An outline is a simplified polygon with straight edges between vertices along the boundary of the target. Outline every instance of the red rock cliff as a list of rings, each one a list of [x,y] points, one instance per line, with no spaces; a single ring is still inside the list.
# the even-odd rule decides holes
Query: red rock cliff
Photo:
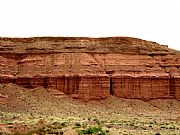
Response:
[[[34,38],[0,38],[0,83],[14,83],[29,88],[33,88],[39,86],[56,89],[72,96],[75,98],[81,98],[86,100],[106,98],[112,95],[123,98],[135,98],[145,100],[161,98],[172,98],[180,100],[180,52],[170,49],[166,46],[157,44],[157,43],[134,38],[126,37],[93,38],[67,37],[36,37]]]

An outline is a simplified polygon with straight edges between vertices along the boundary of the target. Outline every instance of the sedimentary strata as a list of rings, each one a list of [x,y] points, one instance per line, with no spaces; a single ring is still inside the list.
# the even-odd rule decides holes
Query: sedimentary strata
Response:
[[[80,98],[85,100],[106,98],[111,95],[123,98],[133,98],[145,100],[164,98],[171,98],[180,100],[180,52],[169,48],[165,45],[161,45],[157,43],[139,39],[127,37],[88,38],[81,37],[37,37],[33,38],[0,38],[0,83],[15,83],[27,88],[34,88],[40,86],[55,89],[75,98]]]

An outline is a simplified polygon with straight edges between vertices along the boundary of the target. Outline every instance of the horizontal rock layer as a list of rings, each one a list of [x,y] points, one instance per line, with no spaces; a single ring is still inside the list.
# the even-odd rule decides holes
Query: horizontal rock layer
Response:
[[[0,38],[0,83],[14,83],[29,88],[34,88],[40,86],[47,88],[55,89],[70,95],[75,98],[80,98],[85,100],[106,98],[112,95],[122,98],[133,98],[145,100],[161,98],[172,98],[180,100],[180,53],[165,46],[160,45],[156,43],[139,39],[123,37],[103,38],[64,38],[60,37],[55,38],[45,37],[43,38]]]

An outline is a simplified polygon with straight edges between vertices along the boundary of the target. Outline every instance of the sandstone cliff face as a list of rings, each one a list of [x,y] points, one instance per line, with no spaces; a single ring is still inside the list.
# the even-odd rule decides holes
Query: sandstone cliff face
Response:
[[[85,38],[44,37],[40,38],[0,38],[0,83],[14,83],[29,88],[34,88],[40,86],[55,89],[70,95],[75,98],[80,98],[85,100],[106,98],[112,95],[123,98],[133,98],[145,100],[161,98],[172,98],[180,100],[180,53],[165,46],[160,45],[156,43],[139,39],[124,37],[100,38]]]

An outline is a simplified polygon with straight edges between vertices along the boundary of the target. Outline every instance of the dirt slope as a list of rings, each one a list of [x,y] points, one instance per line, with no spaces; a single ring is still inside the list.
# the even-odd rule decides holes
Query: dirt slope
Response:
[[[52,93],[48,93],[47,89],[41,88],[32,89],[32,90],[23,88],[13,84],[9,84],[5,85],[0,85],[0,110],[2,115],[0,117],[0,123],[7,123],[3,126],[12,132],[19,131],[24,132],[31,129],[32,131],[32,126],[29,126],[29,124],[33,125],[42,119],[47,122],[38,125],[36,128],[45,124],[49,123],[58,122],[62,123],[64,121],[68,123],[68,127],[63,128],[64,133],[72,132],[72,134],[77,134],[76,130],[72,128],[78,123],[83,124],[87,126],[98,126],[98,121],[105,121],[101,125],[103,128],[103,130],[108,130],[108,134],[130,133],[134,134],[141,133],[151,133],[155,134],[155,133],[159,132],[163,134],[174,133],[179,133],[179,124],[178,120],[180,115],[180,101],[175,100],[171,99],[165,100],[154,100],[146,102],[139,100],[121,99],[113,97],[98,101],[83,102],[79,100],[74,100],[66,96],[61,93],[60,95],[56,94],[56,90]],[[13,123],[14,127],[11,131],[8,125],[4,126],[9,122],[9,123]],[[165,129],[160,127],[165,124]],[[21,126],[25,130],[19,129]],[[118,123],[122,123],[124,125],[119,125]],[[24,122],[24,126],[20,125]],[[174,128],[172,131],[170,127]]]

